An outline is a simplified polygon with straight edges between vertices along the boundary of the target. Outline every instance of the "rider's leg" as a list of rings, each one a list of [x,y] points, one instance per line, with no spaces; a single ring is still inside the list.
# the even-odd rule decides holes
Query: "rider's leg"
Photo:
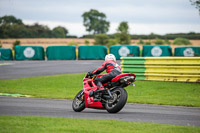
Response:
[[[95,83],[98,87],[98,90],[95,91],[90,93],[90,96],[94,96],[94,101],[99,101],[100,99],[99,94],[98,94],[100,89],[101,91],[103,87],[102,83],[105,83],[112,80],[115,76],[114,76],[111,74],[107,74],[101,77],[102,78],[97,78],[95,79]]]
[[[103,89],[103,85],[101,84],[106,83],[110,81],[114,78],[113,74],[109,73],[110,74],[106,74],[99,78],[96,78],[94,82],[95,82],[95,83],[98,87],[99,90],[102,86]]]

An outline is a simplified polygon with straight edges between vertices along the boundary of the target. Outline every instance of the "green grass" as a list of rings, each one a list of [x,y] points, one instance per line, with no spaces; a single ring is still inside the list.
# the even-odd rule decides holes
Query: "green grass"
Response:
[[[141,103],[153,104],[170,105],[189,106],[193,106],[200,107],[200,84],[196,83],[183,83],[171,82],[151,81],[138,81],[134,84],[136,84],[136,87],[129,87],[126,89],[128,93],[129,99],[128,97],[128,102]]]
[[[72,99],[79,90],[82,89],[82,80],[85,74],[68,74],[66,75],[46,76],[36,77],[24,78],[9,80],[0,80],[0,92],[3,93],[18,93],[26,95],[32,95],[33,97],[46,98],[59,98],[63,99],[65,98]]]
[[[127,87],[126,89],[128,93],[128,102],[139,103],[170,105],[193,106],[200,107],[200,84],[196,83],[181,83],[171,82],[149,81],[135,81],[136,87]],[[82,80],[85,74],[81,73],[82,74],[70,74],[51,76],[32,77],[28,78],[24,78],[9,80],[0,80],[0,93],[10,93],[14,94],[19,93],[25,95],[30,95],[34,97],[45,98],[73,99],[77,92],[82,89]]]
[[[44,133],[48,132],[57,133],[63,133],[61,132],[70,133],[134,133],[187,133],[195,133],[200,132],[200,127],[179,126],[173,125],[162,124],[148,123],[142,123],[130,122],[111,120],[103,120],[85,119],[81,119],[59,118],[46,117],[14,116],[0,116],[0,132],[3,133],[32,133],[32,132],[36,133],[40,133],[40,132]]]

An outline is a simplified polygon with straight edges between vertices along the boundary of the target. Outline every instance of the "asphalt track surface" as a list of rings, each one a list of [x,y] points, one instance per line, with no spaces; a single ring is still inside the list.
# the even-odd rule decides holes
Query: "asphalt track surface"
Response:
[[[120,112],[116,114],[109,114],[107,111],[103,110],[90,109],[86,109],[81,112],[74,112],[71,106],[73,101],[69,100],[48,99],[28,98],[23,98],[5,97],[1,96],[0,99],[0,115],[24,116],[44,116],[57,117],[76,118],[99,119],[107,119],[127,121],[136,122],[150,122],[166,124],[171,124],[191,126],[200,126],[200,109],[198,108],[179,107],[171,106],[148,105],[144,104],[126,104],[124,108]]]
[[[192,107],[163,106],[159,105],[137,104],[127,104],[119,113],[115,114],[110,114],[104,110],[86,109],[79,113],[74,112],[71,107],[72,101],[70,100],[50,99],[28,98],[19,98],[0,96],[0,115],[5,115],[22,116],[26,115],[31,116],[44,116],[57,117],[76,118],[99,119],[108,119],[128,121],[135,122],[152,122],[166,124],[170,124],[190,126],[200,126],[200,108]],[[87,72],[91,70],[95,69],[104,62],[101,60],[95,61],[93,60],[87,61],[81,60],[83,61],[5,61],[0,61],[0,80],[14,79],[18,78],[48,75],[54,75],[72,73],[78,73]]]
[[[65,61],[0,61],[0,80],[13,79],[15,79],[25,77],[32,77],[36,76],[53,75],[64,74],[75,73],[81,73],[90,71],[95,69],[99,67],[103,62],[103,60],[82,60],[76,61],[72,60],[69,60]],[[120,61],[116,61],[119,63],[120,63]]]

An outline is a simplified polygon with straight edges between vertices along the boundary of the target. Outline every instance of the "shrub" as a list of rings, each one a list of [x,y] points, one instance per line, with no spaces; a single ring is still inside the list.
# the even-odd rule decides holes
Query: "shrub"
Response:
[[[16,48],[15,47],[15,46],[20,45],[21,42],[18,40],[16,40],[13,44],[12,49]]]
[[[151,40],[149,40],[144,43],[146,45],[151,45]]]
[[[105,34],[96,34],[95,36],[95,40],[94,45],[107,45],[109,40],[109,36]]]
[[[172,43],[168,41],[170,40],[165,39],[164,42],[164,44],[166,44],[170,45]]]
[[[144,42],[140,37],[139,42],[136,43],[138,44],[144,44]]]
[[[85,40],[84,44],[87,45],[89,45],[91,43],[87,40]]]
[[[119,44],[130,44],[131,40],[130,42],[130,35],[127,33],[122,33],[124,32],[120,33],[116,33],[115,35],[115,38]]]
[[[154,42],[154,44],[160,45],[164,44],[163,40],[158,38],[156,38]]]
[[[173,42],[173,44],[178,45],[191,45],[191,43],[188,39],[184,38],[176,38]]]
[[[115,39],[109,39],[107,46],[108,47],[113,46],[111,45],[116,45],[117,44],[117,40]]]
[[[73,41],[71,42],[69,42],[68,45],[73,45],[78,46],[78,43]]]

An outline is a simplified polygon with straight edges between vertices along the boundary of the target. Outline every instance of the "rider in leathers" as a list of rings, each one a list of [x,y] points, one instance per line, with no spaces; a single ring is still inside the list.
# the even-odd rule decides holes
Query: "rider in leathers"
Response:
[[[101,77],[100,78],[96,78],[95,81],[94,81],[99,88],[102,87],[103,87],[102,84],[103,83],[109,82],[110,81],[118,75],[121,74],[121,67],[117,64],[115,56],[113,54],[109,54],[105,56],[105,60],[101,67],[100,67],[95,70],[91,72],[89,72],[89,75],[99,74],[105,70],[106,70],[107,74],[105,74]]]

